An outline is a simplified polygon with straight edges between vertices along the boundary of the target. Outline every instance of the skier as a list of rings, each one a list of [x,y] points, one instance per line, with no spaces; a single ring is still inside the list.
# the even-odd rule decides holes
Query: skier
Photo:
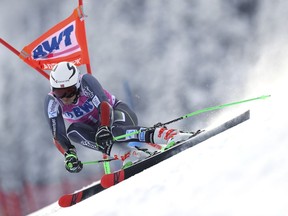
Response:
[[[78,158],[74,143],[82,145],[91,149],[99,151],[114,158],[122,160],[124,166],[145,158],[150,154],[127,145],[128,141],[144,142],[162,144],[166,144],[170,142],[175,142],[186,139],[192,135],[191,133],[183,133],[177,130],[164,128],[160,128],[144,131],[145,127],[138,126],[138,120],[136,114],[129,108],[130,107],[103,88],[96,78],[89,74],[81,75],[78,69],[74,64],[67,62],[62,62],[54,66],[50,74],[50,82],[51,92],[45,97],[45,112],[53,137],[54,143],[65,158],[64,163],[66,168],[69,172],[76,173],[82,170],[83,165]],[[113,137],[133,132],[140,130],[140,133],[115,141],[114,142]]]

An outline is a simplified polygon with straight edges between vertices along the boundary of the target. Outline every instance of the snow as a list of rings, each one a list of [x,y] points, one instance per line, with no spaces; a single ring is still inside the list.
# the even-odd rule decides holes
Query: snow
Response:
[[[283,101],[287,88],[284,82],[279,81],[273,88],[271,98],[246,104],[236,110],[231,111],[234,115],[242,109],[251,108],[251,119],[235,127],[173,157],[137,175],[70,208],[60,208],[56,203],[32,214],[30,216],[51,215],[82,215],[85,211],[85,216],[94,215],[151,215],[208,215],[223,216],[262,215],[287,215],[288,209],[288,173],[287,120],[283,115],[288,107]],[[214,120],[219,122],[228,120],[225,114]],[[287,75],[280,80],[287,80]]]

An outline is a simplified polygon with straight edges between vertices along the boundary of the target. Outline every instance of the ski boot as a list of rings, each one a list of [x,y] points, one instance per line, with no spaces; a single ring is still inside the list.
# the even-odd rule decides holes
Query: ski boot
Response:
[[[183,132],[179,130],[174,129],[160,128],[156,128],[154,132],[153,139],[154,143],[162,144],[166,144],[166,147],[165,145],[164,150],[168,149],[175,145],[176,144],[181,143],[179,142],[184,141],[194,136],[194,133],[192,132]]]
[[[122,169],[126,168],[134,164],[135,163],[140,161],[150,156],[150,154],[145,152],[141,150],[135,149],[137,148],[127,146],[127,143],[114,143],[111,149],[110,156],[123,161],[123,164]]]

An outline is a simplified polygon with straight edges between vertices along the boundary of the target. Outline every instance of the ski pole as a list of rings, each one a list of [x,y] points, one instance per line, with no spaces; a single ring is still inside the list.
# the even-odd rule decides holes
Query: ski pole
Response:
[[[112,159],[108,159],[100,160],[92,161],[82,162],[83,165],[95,164],[109,162],[117,159],[113,158]]]
[[[103,153],[102,157],[103,155],[103,160],[107,160],[104,162],[103,161],[103,166],[105,174],[110,174],[111,172],[110,161],[107,161],[108,155],[107,155]]]
[[[233,102],[211,107],[204,108],[185,115],[165,123],[158,123],[156,124],[152,127],[147,128],[143,130],[140,130],[136,131],[126,134],[121,135],[116,137],[114,137],[114,141],[130,136],[141,133],[141,132],[148,131],[154,129],[158,127],[164,126],[171,123],[184,119],[197,115],[203,113],[214,110],[222,109],[223,108],[240,104],[252,101],[269,98],[272,95],[265,95],[261,96],[244,100]]]

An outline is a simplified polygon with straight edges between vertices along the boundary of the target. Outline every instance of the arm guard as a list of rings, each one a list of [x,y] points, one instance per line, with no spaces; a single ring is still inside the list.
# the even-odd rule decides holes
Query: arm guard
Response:
[[[54,140],[56,140],[57,144],[60,144],[64,151],[67,151],[69,149],[74,148],[67,136],[65,124],[62,115],[62,111],[58,101],[52,95],[48,94],[45,99],[45,115],[51,131],[53,136]]]

